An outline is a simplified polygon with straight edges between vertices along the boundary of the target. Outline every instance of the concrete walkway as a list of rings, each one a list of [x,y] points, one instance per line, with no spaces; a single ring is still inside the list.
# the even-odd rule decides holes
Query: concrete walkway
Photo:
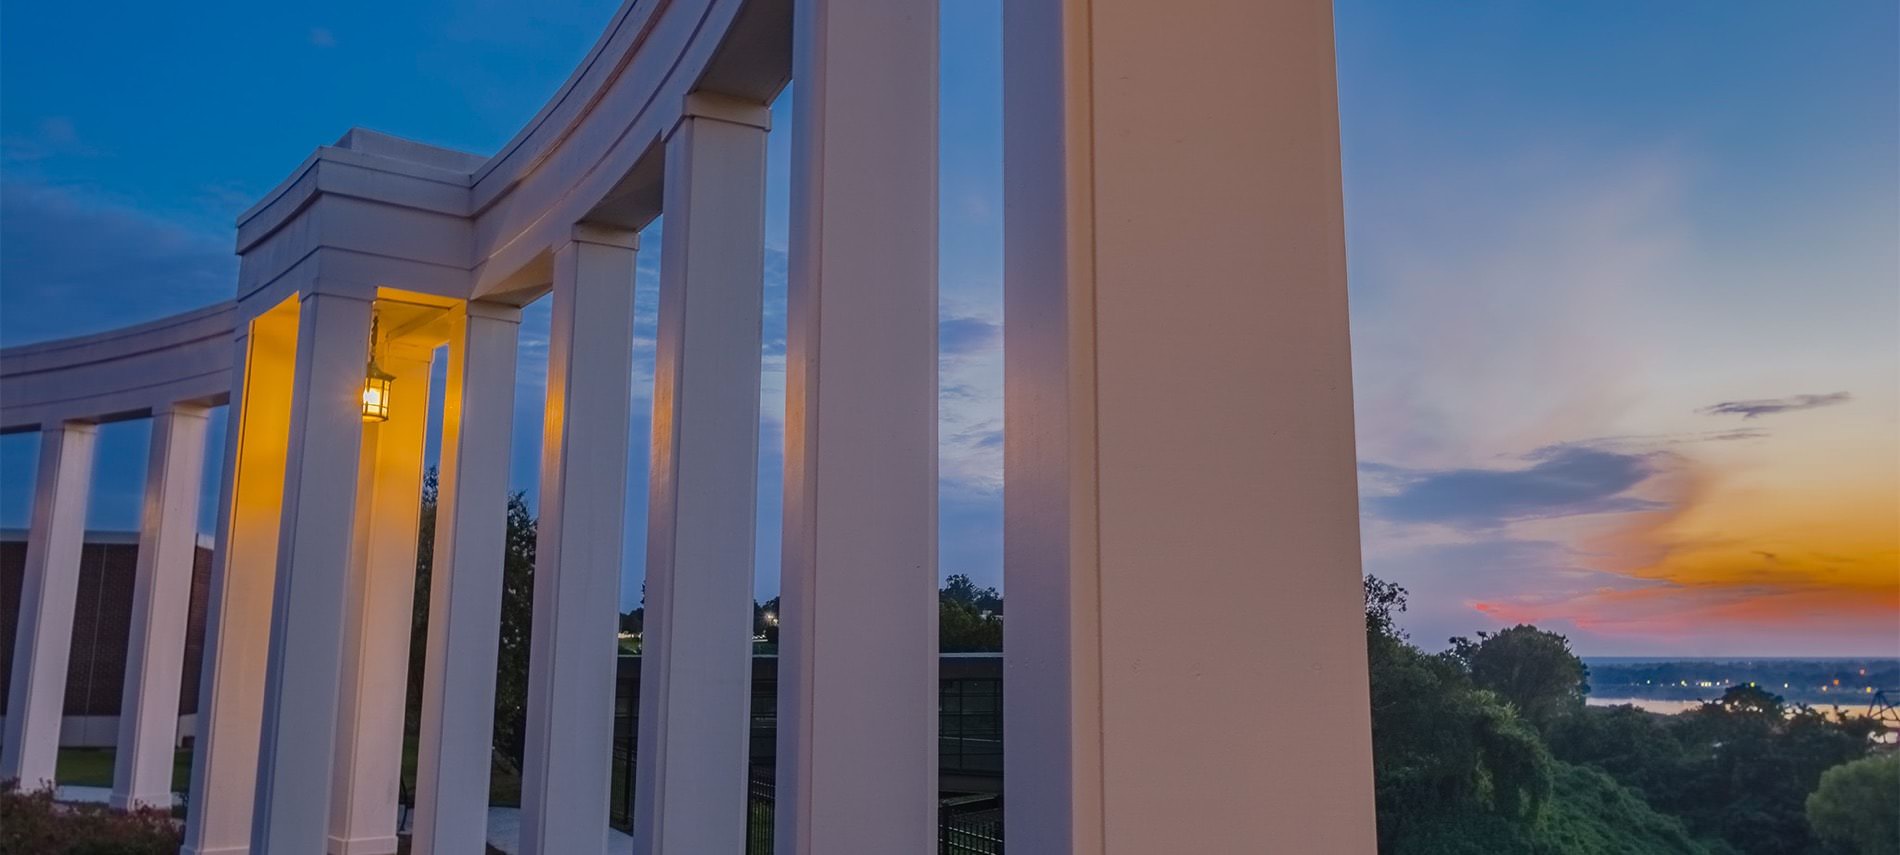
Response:
[[[54,799],[60,802],[109,804],[112,790],[108,787],[102,787],[67,785],[56,785],[54,792]],[[176,793],[172,793],[172,803],[174,807],[183,804],[183,795]]]
[[[519,808],[491,806],[488,811],[487,838],[489,845],[509,855],[520,855],[520,812]],[[614,829],[607,829],[608,855],[632,855],[632,840],[630,836]]]

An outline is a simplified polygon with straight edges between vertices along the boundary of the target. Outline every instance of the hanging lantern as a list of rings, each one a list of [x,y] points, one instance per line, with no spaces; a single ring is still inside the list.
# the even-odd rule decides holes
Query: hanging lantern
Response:
[[[381,369],[376,358],[378,348],[379,318],[373,318],[370,340],[370,351],[362,397],[362,417],[365,422],[381,422],[389,419],[389,406],[394,376]]]

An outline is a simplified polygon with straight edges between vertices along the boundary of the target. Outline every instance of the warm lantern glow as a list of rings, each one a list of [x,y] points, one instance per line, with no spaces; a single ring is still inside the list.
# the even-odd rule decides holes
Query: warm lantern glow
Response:
[[[389,405],[394,377],[381,369],[377,360],[379,347],[380,317],[373,315],[370,333],[368,362],[362,396],[362,417],[365,422],[378,422],[387,421],[389,417]]]
[[[382,371],[373,361],[369,366],[362,394],[362,416],[365,421],[386,421],[389,416],[389,401],[394,377]]]

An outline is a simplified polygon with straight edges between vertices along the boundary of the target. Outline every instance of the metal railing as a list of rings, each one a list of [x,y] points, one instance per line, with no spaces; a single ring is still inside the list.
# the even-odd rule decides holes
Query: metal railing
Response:
[[[985,794],[943,799],[939,807],[939,855],[1002,855],[1004,838],[1001,796]]]
[[[979,795],[946,797],[939,802],[938,855],[1004,855],[1003,821],[1000,795]],[[772,782],[755,777],[749,785],[746,839],[746,855],[772,855],[774,850],[775,786]]]
[[[1002,771],[1001,692],[1000,658],[993,656],[964,655],[944,657],[940,695],[940,768],[945,774],[939,812],[938,855],[1001,855],[1003,851],[1003,823],[1000,794],[970,791],[993,788]],[[751,774],[749,779],[745,838],[747,855],[771,855],[774,846],[776,705],[776,658],[759,656],[754,662],[751,733]],[[637,753],[639,656],[622,656],[618,666],[612,750],[613,758],[611,825],[622,831],[631,832]]]

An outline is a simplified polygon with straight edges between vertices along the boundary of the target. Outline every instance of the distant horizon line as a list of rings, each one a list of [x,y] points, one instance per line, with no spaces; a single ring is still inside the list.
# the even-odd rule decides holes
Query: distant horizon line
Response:
[[[1772,655],[1727,654],[1674,656],[1666,655],[1597,655],[1577,653],[1578,658],[1587,663],[1593,660],[1602,661],[1614,660],[1627,663],[1658,662],[1720,662],[1724,663],[1870,661],[1900,662],[1900,653],[1868,654]]]

